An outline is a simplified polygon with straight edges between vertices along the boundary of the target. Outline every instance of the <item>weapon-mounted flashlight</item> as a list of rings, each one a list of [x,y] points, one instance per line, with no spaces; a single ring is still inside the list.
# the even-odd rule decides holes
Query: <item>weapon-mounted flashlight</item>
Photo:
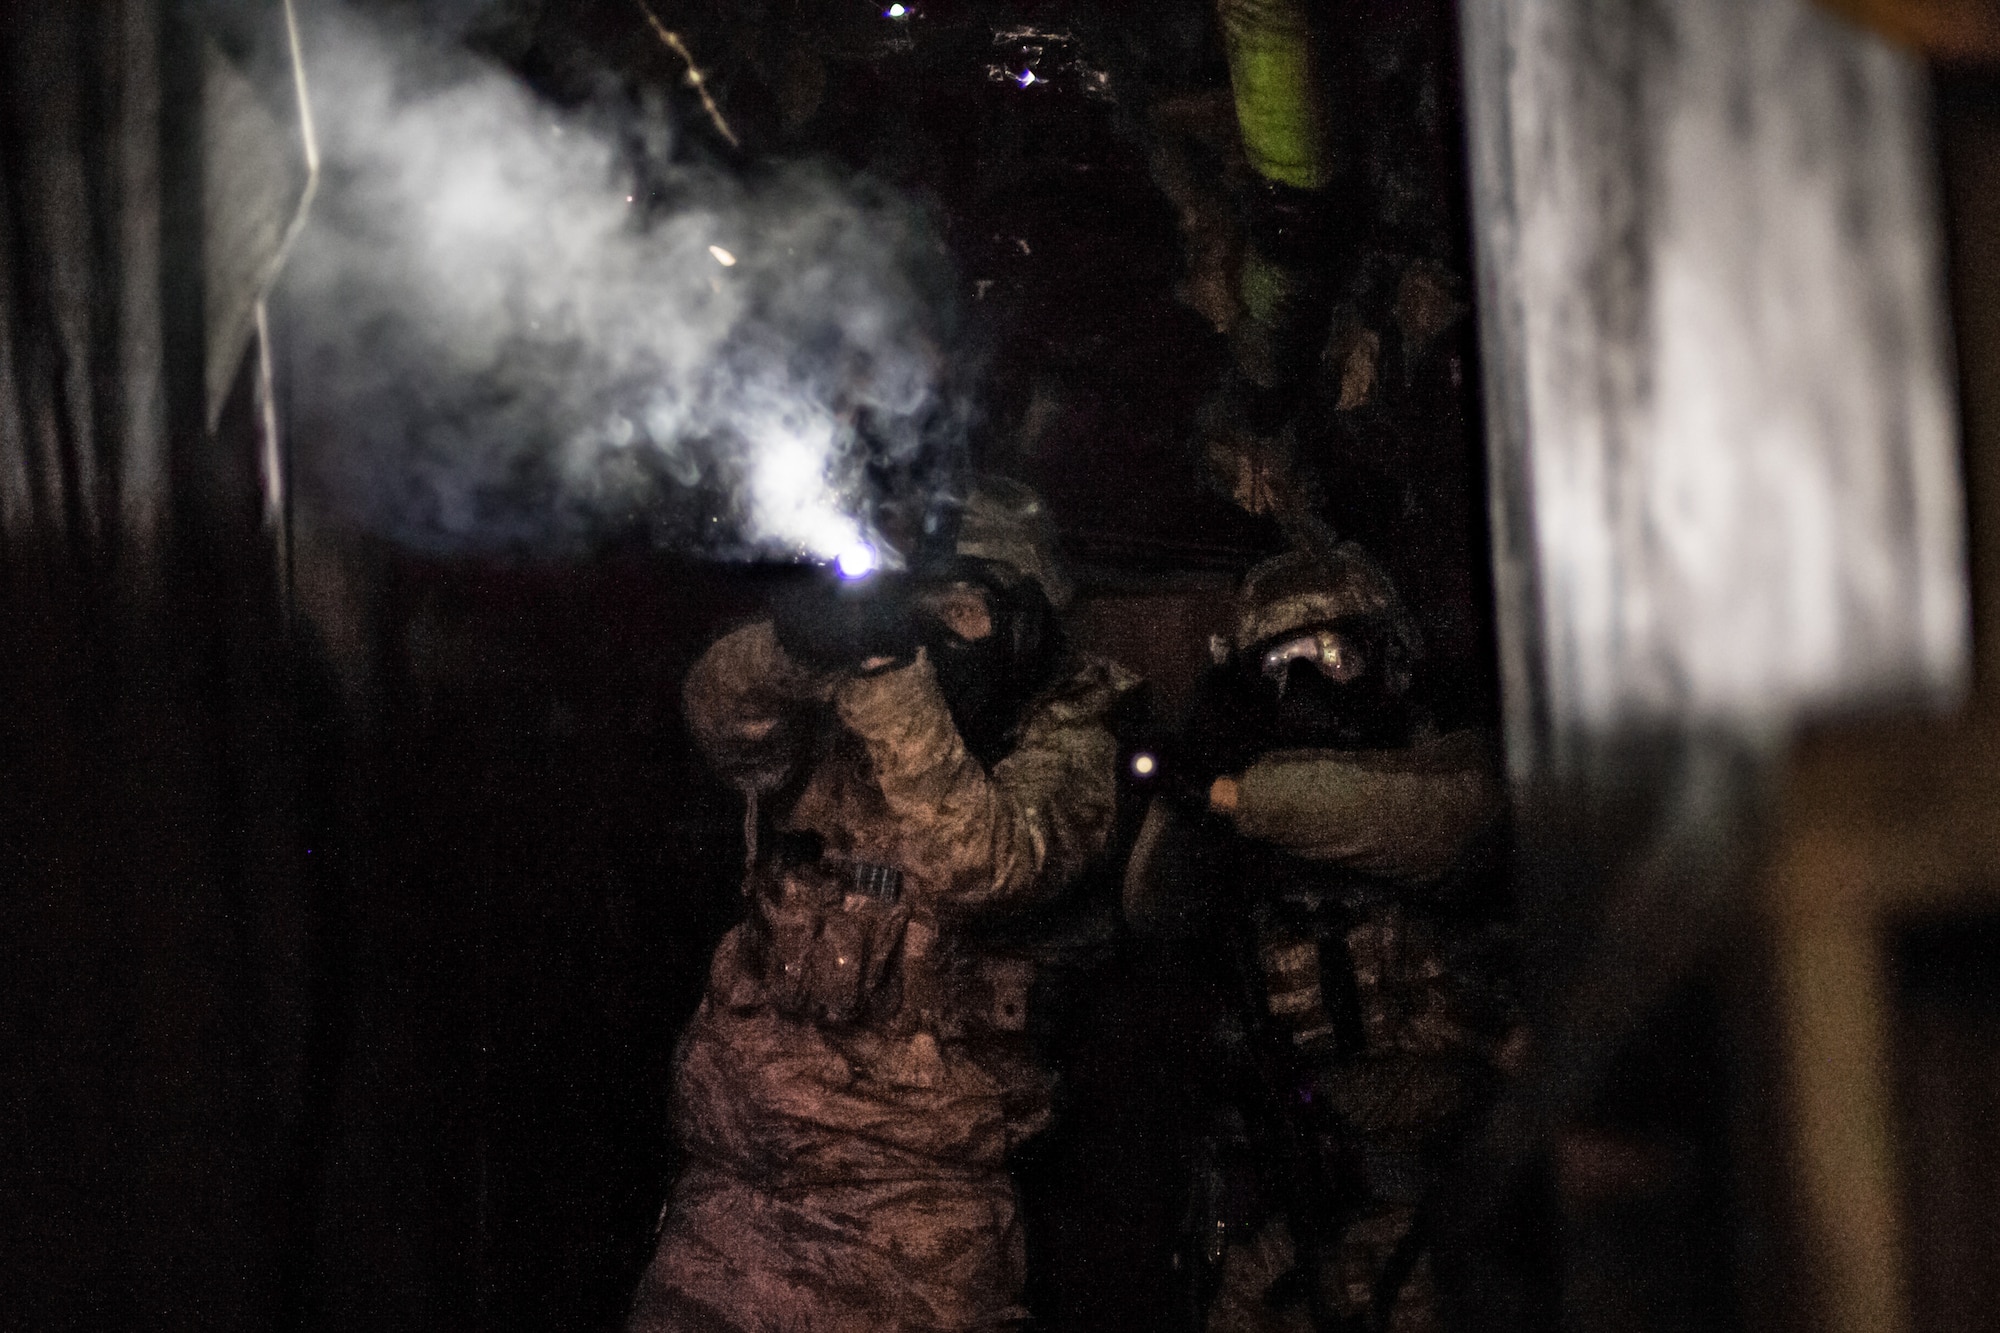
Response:
[[[873,546],[865,541],[857,540],[839,552],[834,561],[834,567],[840,578],[849,582],[856,582],[866,579],[877,571],[880,566],[879,554]]]

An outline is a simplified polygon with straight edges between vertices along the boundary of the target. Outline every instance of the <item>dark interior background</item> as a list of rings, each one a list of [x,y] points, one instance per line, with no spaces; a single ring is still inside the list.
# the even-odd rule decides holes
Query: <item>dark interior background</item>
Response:
[[[254,356],[212,432],[200,418],[198,205],[185,196],[203,6],[168,6],[157,31],[135,46],[142,5],[84,10],[32,3],[7,19],[0,161],[7,189],[8,345],[63,391],[25,409],[50,422],[48,474],[73,483],[117,437],[116,383],[137,359],[103,311],[150,284],[164,295],[162,475],[172,533],[152,547],[117,526],[143,484],[102,457],[107,480],[43,523],[55,542],[8,538],[1,651],[18,707],[0,727],[0,869],[10,923],[0,948],[0,1328],[609,1329],[617,1326],[675,1167],[665,1087],[676,1033],[698,997],[710,947],[736,916],[741,810],[692,753],[677,708],[681,674],[717,631],[753,610],[778,571],[697,563],[621,544],[586,558],[423,556],[355,528],[313,494],[312,459],[339,440],[290,439],[297,490],[276,560],[257,497]],[[1153,678],[1158,721],[1169,723],[1223,623],[1232,579],[1282,540],[1208,488],[1193,460],[1192,422],[1226,358],[1212,308],[1234,229],[1233,124],[1210,10],[1202,4],[929,2],[915,47],[887,47],[872,3],[654,1],[702,63],[749,153],[828,154],[920,194],[944,229],[985,347],[981,463],[1027,478],[1051,499],[1081,580],[1078,638]],[[1054,1058],[1066,1075],[1067,1126],[1022,1163],[1036,1222],[1037,1301],[1051,1328],[1170,1328],[1167,1282],[1188,1128],[1184,1069],[1212,996],[1179,961],[1125,946],[1078,983]],[[1492,668],[1471,322],[1462,310],[1451,348],[1318,440],[1332,521],[1373,545],[1402,582],[1471,713],[1490,717]],[[1382,220],[1374,251],[1430,247],[1464,277],[1452,6],[1439,2],[1351,7],[1358,160],[1423,187],[1417,240]],[[701,114],[634,0],[395,6],[494,56],[560,103],[648,85],[667,90],[699,140]],[[148,105],[160,118],[162,255],[134,253],[125,228],[141,198],[103,150]],[[1110,97],[1069,76],[1029,88],[991,76],[998,32],[1024,25],[1065,34],[1079,67],[1109,74]],[[282,290],[273,309],[279,417],[290,365]],[[130,61],[158,58],[157,103],[135,103]]]
[[[750,612],[777,571],[694,564],[631,549],[584,561],[418,559],[309,513],[300,521],[298,600],[340,650],[342,707],[365,714],[339,772],[340,885],[326,892],[312,1227],[303,1289],[309,1326],[615,1327],[674,1166],[665,1090],[674,1035],[697,999],[709,948],[735,918],[741,808],[692,754],[676,707],[680,675],[721,627]],[[827,153],[924,198],[950,244],[985,354],[980,462],[1029,479],[1053,504],[1085,590],[1075,620],[1082,640],[1153,678],[1159,723],[1169,723],[1224,617],[1232,579],[1282,539],[1209,488],[1196,466],[1191,424],[1226,360],[1225,339],[1181,294],[1194,273],[1184,212],[1205,207],[1234,225],[1228,155],[1200,145],[1233,134],[1219,49],[1206,6],[945,4],[924,5],[916,50],[884,49],[874,6],[657,7],[686,37],[750,152]],[[1036,1221],[1037,1301],[1051,1328],[1168,1328],[1191,1094],[1183,1070],[1215,997],[1177,960],[1126,948],[1082,983],[1054,1059],[1064,1068],[1068,1123],[1022,1162]],[[1357,479],[1329,505],[1335,521],[1381,548],[1425,614],[1449,672],[1489,681],[1473,375],[1463,350],[1455,383],[1421,386],[1326,442],[1330,474]],[[597,93],[604,74],[675,89],[687,124],[703,127],[671,56],[629,2],[533,6],[483,15],[468,34],[558,101]],[[1449,5],[1358,8],[1376,58],[1410,83],[1401,95],[1453,93]],[[1024,25],[1073,38],[1063,57],[1110,74],[1115,96],[1090,96],[1073,78],[1030,89],[991,76],[997,32]],[[813,115],[786,116],[800,50],[821,55],[825,92]],[[1432,178],[1442,231],[1457,240],[1461,189],[1449,163]],[[1208,197],[1170,198],[1159,157],[1173,150]],[[1415,121],[1401,137],[1377,126],[1367,151],[1402,156],[1424,147]],[[1366,464],[1339,471],[1335,448]]]

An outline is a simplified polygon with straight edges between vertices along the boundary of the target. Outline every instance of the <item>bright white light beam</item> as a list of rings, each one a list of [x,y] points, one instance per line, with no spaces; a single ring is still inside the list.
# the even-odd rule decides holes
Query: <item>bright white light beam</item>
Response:
[[[835,565],[840,577],[850,581],[856,581],[866,578],[878,568],[880,558],[874,547],[865,541],[858,540],[845,548],[836,556]]]

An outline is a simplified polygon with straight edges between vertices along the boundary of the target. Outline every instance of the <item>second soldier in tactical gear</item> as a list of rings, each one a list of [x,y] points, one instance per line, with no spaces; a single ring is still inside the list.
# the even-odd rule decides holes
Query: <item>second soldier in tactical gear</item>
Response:
[[[1452,1156],[1491,1100],[1513,1024],[1510,917],[1489,868],[1504,806],[1491,740],[1480,731],[1438,732],[1421,693],[1422,644],[1391,583],[1355,545],[1296,553],[1260,565],[1242,588],[1235,629],[1201,691],[1181,744],[1170,753],[1127,878],[1127,911],[1139,929],[1204,933],[1229,943],[1241,999],[1217,1032],[1207,1084],[1216,1131],[1195,1184],[1188,1257],[1207,1272],[1205,1324],[1215,1333],[1283,1329],[1434,1329],[1439,1317],[1429,1218]]]

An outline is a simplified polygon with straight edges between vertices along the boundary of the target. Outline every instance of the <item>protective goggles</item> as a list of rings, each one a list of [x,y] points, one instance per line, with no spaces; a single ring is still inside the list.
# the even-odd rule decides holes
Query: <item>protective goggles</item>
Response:
[[[1370,656],[1359,637],[1331,626],[1319,626],[1300,630],[1276,637],[1255,649],[1259,675],[1283,695],[1295,664],[1304,663],[1335,684],[1347,684],[1368,673]]]

